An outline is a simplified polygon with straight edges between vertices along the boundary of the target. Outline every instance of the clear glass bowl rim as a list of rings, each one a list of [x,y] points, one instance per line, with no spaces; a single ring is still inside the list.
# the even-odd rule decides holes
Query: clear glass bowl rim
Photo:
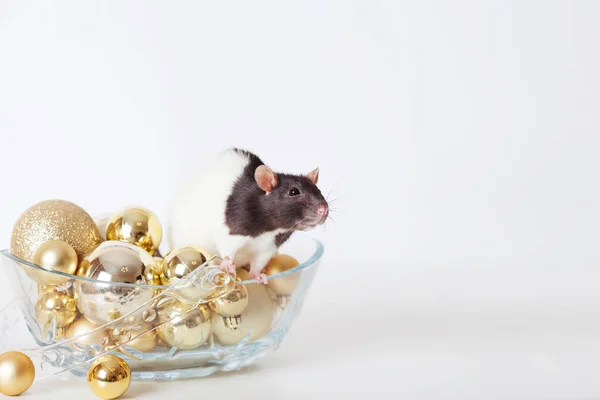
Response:
[[[78,281],[83,281],[95,284],[99,284],[123,287],[150,289],[165,289],[169,288],[168,286],[148,285],[133,284],[127,283],[102,281],[85,277],[71,275],[62,272],[47,270],[38,265],[24,260],[12,254],[10,249],[3,249],[0,253],[18,263],[34,269],[58,276],[65,277]],[[320,240],[303,232],[296,232],[296,234],[312,240],[316,246],[314,253],[305,261],[301,263],[297,266],[289,270],[273,275],[267,277],[267,281],[293,274],[310,267],[317,263],[322,257],[324,253],[324,245]],[[245,285],[258,282],[255,280],[246,280],[239,283]]]

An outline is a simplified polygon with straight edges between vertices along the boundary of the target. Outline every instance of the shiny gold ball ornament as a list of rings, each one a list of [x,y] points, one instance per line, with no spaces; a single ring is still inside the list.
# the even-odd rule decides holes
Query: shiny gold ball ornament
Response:
[[[188,350],[196,348],[204,344],[210,335],[211,329],[211,310],[207,305],[203,304],[196,307],[191,306],[173,299],[158,304],[158,319],[159,325],[157,329],[159,338],[168,346],[172,347],[176,347],[182,350]]]
[[[146,280],[149,285],[157,286],[161,286],[163,281],[163,273],[162,268],[163,258],[155,256],[153,258],[157,268],[149,270],[146,276]],[[160,293],[161,289],[156,289],[155,294]]]
[[[55,289],[55,287],[51,285],[45,284],[38,284],[38,298],[44,293],[50,291],[54,291]]]
[[[46,200],[31,206],[22,214],[14,225],[11,237],[11,253],[15,256],[29,262],[33,262],[35,253],[41,245],[51,240],[61,240],[71,245],[77,254],[78,259],[82,259],[101,243],[102,239],[95,223],[88,213],[80,207],[70,202],[62,200]]]
[[[270,330],[277,311],[276,304],[269,294],[268,289],[263,283],[253,283],[245,285],[248,293],[248,303],[246,308],[241,314],[237,324],[231,324],[231,319],[223,318],[216,314],[212,320],[212,331],[215,335],[218,341],[223,345],[232,345],[238,342],[248,335],[250,341],[256,340],[266,335]],[[237,269],[237,276],[244,281],[248,279],[248,272],[242,269]]]
[[[208,261],[212,256],[210,253],[201,248],[190,246],[184,246],[175,248],[168,252],[163,259],[161,268],[162,274],[162,285],[166,286],[170,286],[175,284],[190,273]]]
[[[42,328],[44,335],[47,335],[50,329],[54,326],[57,330],[52,333],[54,338],[62,337],[60,330],[69,326],[75,319],[77,315],[77,308],[72,291],[67,291],[49,290],[41,294],[35,305],[35,310],[36,318]]]
[[[126,345],[142,352],[150,352],[154,350],[158,345],[158,334],[155,329],[151,331],[152,327],[150,324],[143,324],[138,327],[138,329],[133,331],[134,339],[128,342]]]
[[[248,295],[248,291],[245,285],[237,284],[233,290],[218,298],[209,302],[209,305],[212,310],[223,318],[226,325],[230,327],[235,327],[241,323],[241,315],[247,307],[249,302]]]
[[[27,355],[21,352],[15,351],[11,351],[0,354],[0,393],[9,396],[17,396],[27,391],[33,383],[35,378],[35,368],[33,363]]]
[[[57,271],[65,274],[74,275],[78,266],[78,258],[76,253],[72,246],[61,240],[51,240],[42,244],[34,254],[34,258],[33,263],[49,271]],[[32,274],[36,276],[38,282],[53,285],[60,285],[68,281],[71,278],[67,277],[32,269]]]
[[[265,267],[263,271],[267,276],[271,276],[279,274],[294,268],[300,264],[294,257],[284,254],[275,254],[270,260]],[[300,273],[296,272],[285,276],[269,280],[268,285],[277,295],[287,296],[291,295],[297,287],[300,277]]]
[[[137,309],[153,297],[154,291],[152,287],[148,285],[147,277],[154,275],[157,268],[155,261],[151,255],[141,248],[129,243],[118,241],[105,241],[81,262],[78,273],[85,271],[85,277],[95,281],[75,280],[73,286],[76,295],[78,308],[85,317],[92,322],[101,325]]]
[[[114,214],[110,219],[106,227],[106,236],[107,240],[115,240],[127,242],[138,246],[147,251],[150,255],[154,255],[160,245],[162,238],[162,227],[159,220],[153,212],[142,207],[136,206],[128,207]]]
[[[132,326],[112,329],[110,336],[114,345],[133,348],[142,352],[150,352],[156,348],[158,344],[158,336],[156,331],[150,323],[143,323]]]
[[[108,400],[117,398],[121,396],[127,391],[130,386],[131,380],[131,373],[129,365],[122,359],[113,355],[104,355],[95,360],[91,365],[88,371],[87,378],[88,385],[94,394],[102,399]]]
[[[103,240],[106,240],[106,230],[109,220],[112,218],[113,214],[111,213],[106,213],[99,215],[94,218],[96,224],[99,232]]]
[[[106,329],[100,329],[96,331],[100,326],[89,321],[85,317],[81,316],[75,320],[75,322],[67,328],[66,337],[74,340],[68,343],[73,347],[78,347],[82,349],[88,348],[89,346],[96,345],[100,346],[106,343],[107,341],[108,334]]]

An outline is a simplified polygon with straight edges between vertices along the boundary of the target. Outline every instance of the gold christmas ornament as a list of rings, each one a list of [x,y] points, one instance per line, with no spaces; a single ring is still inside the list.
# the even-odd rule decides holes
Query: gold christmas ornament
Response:
[[[78,259],[77,254],[73,248],[67,243],[61,240],[51,240],[42,244],[35,253],[33,263],[49,271],[56,271],[71,275],[75,274],[78,264]],[[60,285],[68,281],[70,278],[33,269],[30,270],[38,282],[53,285]]]
[[[105,213],[103,214],[95,217],[94,219],[97,226],[99,232],[103,240],[106,240],[106,231],[108,223],[113,215],[110,213]]]
[[[271,259],[265,267],[263,271],[267,276],[275,275],[289,270],[301,264],[293,257],[285,254],[277,254],[271,258]],[[292,294],[296,288],[300,278],[300,273],[296,272],[285,276],[269,280],[268,285],[271,289],[279,295],[287,296]]]
[[[55,287],[51,285],[45,284],[38,284],[38,298],[41,297],[42,294],[49,291],[54,291],[55,289]]]
[[[162,227],[156,215],[151,211],[139,206],[133,206],[120,211],[114,214],[108,222],[106,229],[106,236],[107,240],[115,240],[122,241],[137,245],[147,251],[150,255],[154,255],[160,244],[162,239]]]
[[[249,273],[246,269],[242,268],[238,268],[236,271],[236,279],[239,281],[244,281],[249,280]]]
[[[72,291],[63,291],[51,290],[43,293],[36,303],[35,308],[36,319],[41,324],[44,335],[48,334],[49,330],[53,325],[58,330],[53,333],[55,339],[62,337],[63,333],[61,329],[70,325],[75,319],[77,315],[77,308]]]
[[[85,317],[81,316],[75,320],[75,322],[67,328],[66,337],[69,339],[78,338],[69,343],[74,347],[86,348],[92,345],[101,345],[106,343],[108,335],[106,329],[102,329],[92,333],[90,333],[101,326],[96,324],[95,324],[86,319]]]
[[[22,214],[14,225],[11,237],[11,253],[17,257],[29,262],[33,262],[35,253],[41,245],[50,240],[61,240],[71,245],[77,254],[78,259],[82,259],[101,243],[102,239],[95,223],[86,211],[71,202],[60,200],[48,200],[33,205]]]
[[[27,355],[21,352],[15,351],[9,351],[0,355],[0,393],[9,396],[18,396],[27,391],[33,383],[35,378],[35,368],[33,363]]]
[[[204,344],[210,335],[211,327],[211,310],[207,305],[202,304],[194,308],[186,304],[171,299],[158,305],[158,320],[161,325],[157,329],[159,338],[168,346],[171,347],[175,346],[182,350],[187,350],[196,348]]]
[[[228,327],[233,328],[241,323],[241,315],[247,307],[249,302],[248,295],[248,291],[245,285],[237,284],[234,289],[223,296],[209,302],[209,305],[212,310],[221,316]]]
[[[248,335],[251,342],[264,336],[270,331],[277,309],[276,305],[269,294],[268,289],[264,284],[253,283],[245,285],[248,292],[248,304],[245,310],[241,314],[239,319],[233,325],[231,318],[224,318],[218,315],[214,315],[212,322],[212,331],[220,343],[224,345],[232,345],[238,342]],[[237,269],[237,276],[244,281],[248,279],[248,272],[242,269]]]
[[[166,254],[163,260],[161,268],[162,274],[162,285],[166,286],[170,286],[176,283],[190,273],[208,261],[212,256],[211,254],[201,248],[189,246],[184,246],[173,249]]]
[[[162,286],[163,278],[163,273],[162,268],[163,258],[155,256],[153,258],[156,264],[156,268],[149,270],[146,276],[146,280],[149,285],[156,286]],[[157,295],[163,290],[161,289],[155,289],[154,294]]]
[[[279,295],[276,300],[279,308],[284,309],[288,306],[291,300],[291,296],[287,295],[283,296],[284,295]]]
[[[223,316],[229,317],[239,315],[245,310],[248,304],[248,291],[245,285],[237,284],[233,290],[226,294],[210,302],[210,306],[212,310]]]
[[[146,323],[142,323],[132,328],[125,328],[124,334],[115,336],[114,333],[111,335],[115,342],[124,346],[136,349],[142,352],[151,352],[158,346],[158,336],[156,329],[152,330],[152,325]]]
[[[148,286],[147,277],[154,274],[157,267],[153,257],[141,248],[125,242],[115,241],[106,241],[99,246],[81,262],[78,273],[85,271],[85,277],[95,280],[97,282],[90,282],[83,280],[75,280],[73,284],[77,299],[77,305],[82,314],[92,322],[101,325],[137,309],[152,298],[154,293],[153,288]]]
[[[151,352],[157,347],[158,343],[158,335],[156,330],[149,331],[153,327],[148,324],[142,324],[138,331],[134,331],[134,335],[138,336],[141,332],[148,331],[125,345],[134,348],[142,352]]]
[[[121,396],[127,391],[130,386],[131,380],[131,373],[129,365],[122,359],[113,355],[104,355],[94,361],[88,370],[87,379],[88,384],[93,393],[102,399],[108,400],[115,399]]]

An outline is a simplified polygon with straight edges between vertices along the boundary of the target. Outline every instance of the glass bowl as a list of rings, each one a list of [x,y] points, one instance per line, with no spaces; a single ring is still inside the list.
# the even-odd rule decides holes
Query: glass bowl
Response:
[[[12,350],[16,339],[15,326],[22,322],[35,343],[34,347],[23,350],[35,363],[38,377],[67,371],[84,377],[91,362],[104,354],[117,355],[129,363],[133,380],[171,380],[207,376],[216,372],[238,370],[254,363],[278,349],[301,309],[322,258],[324,245],[308,233],[298,231],[280,249],[279,254],[292,256],[300,264],[292,268],[269,276],[267,285],[251,280],[239,269],[236,275],[227,275],[217,266],[221,259],[206,261],[206,268],[198,268],[189,274],[189,278],[169,287],[108,282],[48,271],[16,257],[8,249],[0,252],[4,269],[14,293],[14,299],[0,316],[0,345],[2,351]],[[92,312],[106,310],[105,300],[126,308],[106,322],[85,318]],[[43,285],[48,274],[66,281],[58,286]],[[248,303],[240,313],[239,301]]]

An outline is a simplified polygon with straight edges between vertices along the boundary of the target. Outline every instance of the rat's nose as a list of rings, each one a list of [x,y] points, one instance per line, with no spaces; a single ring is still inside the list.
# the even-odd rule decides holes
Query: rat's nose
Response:
[[[325,204],[323,204],[318,206],[317,213],[322,216],[325,216],[328,210],[328,206]]]

